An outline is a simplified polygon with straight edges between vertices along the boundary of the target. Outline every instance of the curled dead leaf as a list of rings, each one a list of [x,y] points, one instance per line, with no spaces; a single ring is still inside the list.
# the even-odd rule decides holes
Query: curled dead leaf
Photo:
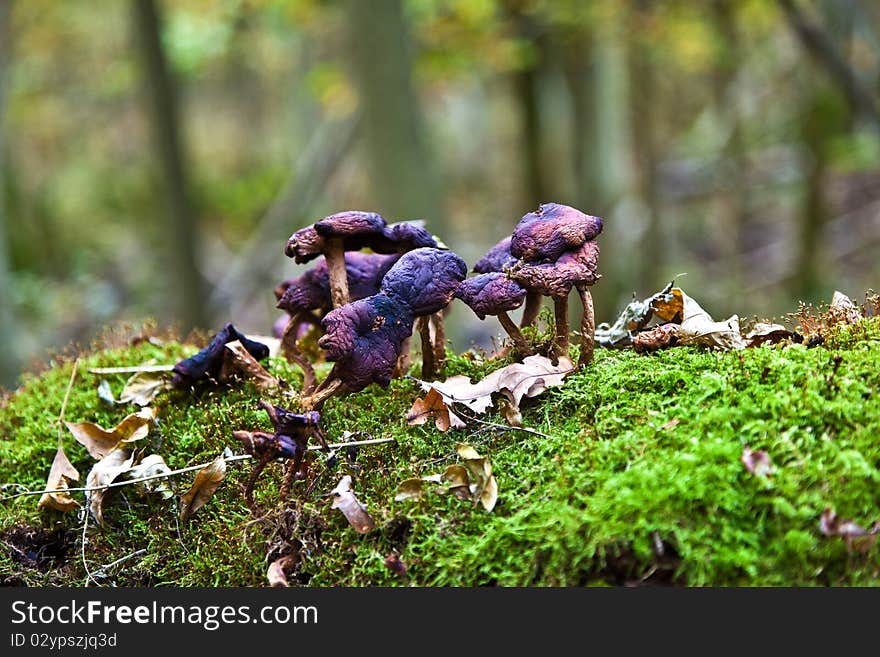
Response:
[[[167,499],[174,496],[165,478],[160,476],[169,474],[171,471],[161,455],[153,454],[144,458],[138,463],[118,476],[118,481],[128,481],[150,477],[158,477],[149,481],[137,483],[137,487],[144,492],[158,494]]]
[[[93,466],[86,479],[86,486],[90,488],[109,485],[115,481],[118,476],[132,467],[134,459],[128,450],[122,449],[117,449],[112,451],[105,457]],[[91,513],[99,524],[103,524],[103,507],[113,494],[113,488],[104,488],[104,489],[89,491],[87,497]]]
[[[412,426],[425,424],[430,416],[434,415],[436,428],[442,432],[446,432],[450,427],[458,429],[466,426],[464,422],[456,415],[444,401],[442,396],[432,387],[423,398],[417,398],[406,417],[408,425]]]
[[[767,452],[760,450],[755,450],[745,447],[742,453],[741,459],[748,472],[760,477],[765,477],[771,475],[774,469],[770,457]]]
[[[70,462],[61,446],[59,445],[52,463],[47,480],[46,490],[58,491],[43,494],[38,503],[38,508],[51,508],[63,512],[77,510],[81,506],[66,491],[70,483],[78,481],[80,475],[76,469]]]
[[[265,392],[278,387],[281,383],[273,376],[257,361],[240,341],[236,340],[225,344],[223,361],[219,376],[220,381],[226,382],[234,378],[239,377],[251,380],[259,390]]]
[[[155,418],[155,409],[148,407],[126,417],[113,429],[108,430],[92,422],[81,422],[77,423],[65,422],[67,427],[79,443],[85,446],[90,455],[96,459],[103,459],[114,450],[124,445],[128,445],[147,436]]]
[[[756,347],[765,344],[774,344],[789,339],[793,336],[793,332],[788,329],[783,325],[771,323],[763,323],[759,322],[744,336],[745,342],[748,347]]]
[[[289,587],[288,577],[298,563],[299,559],[298,554],[294,553],[285,555],[272,562],[268,568],[267,573],[268,582],[271,587]]]
[[[497,501],[498,492],[497,483],[492,473],[492,468],[489,459],[482,457],[470,444],[460,444],[455,448],[461,458],[470,478],[470,488],[473,501],[482,504],[487,511],[492,511]]]
[[[424,487],[425,481],[419,478],[411,478],[403,481],[399,484],[397,492],[394,499],[396,501],[401,501],[411,499],[419,499],[425,495],[425,489]]]
[[[199,470],[190,489],[181,496],[180,515],[180,521],[186,521],[210,499],[225,479],[227,467],[226,461],[221,454],[205,468]]]
[[[340,510],[345,516],[351,526],[360,533],[367,533],[375,528],[375,524],[365,508],[357,499],[352,488],[352,479],[351,475],[345,475],[330,493],[334,498],[331,508]]]
[[[135,373],[126,383],[121,393],[117,403],[122,404],[133,403],[141,407],[148,406],[160,392],[172,388],[168,372],[143,372]]]
[[[835,291],[832,296],[832,300],[829,307],[830,324],[843,323],[849,324],[859,322],[863,317],[861,312],[854,302],[847,296],[839,291]]]

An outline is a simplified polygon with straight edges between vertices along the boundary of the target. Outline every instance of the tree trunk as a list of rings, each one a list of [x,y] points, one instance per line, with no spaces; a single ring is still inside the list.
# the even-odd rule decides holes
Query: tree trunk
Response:
[[[11,49],[9,41],[12,31],[10,26],[12,1],[0,1],[0,346],[0,386],[12,386],[17,376],[19,361],[15,344],[15,314],[13,304],[9,271],[8,242],[6,232],[7,223],[6,210],[5,159],[6,149],[4,124],[7,89],[6,85],[8,65]]]
[[[413,58],[408,25],[404,17],[401,0],[349,0],[346,7],[349,18],[349,53],[350,67],[358,93],[362,120],[364,157],[376,209],[390,220],[426,219],[434,230],[439,230],[443,212],[428,152],[423,139],[422,117],[411,81]]]
[[[165,183],[165,190],[168,208],[162,215],[161,230],[162,237],[160,246],[155,247],[167,256],[167,291],[174,320],[180,323],[184,329],[207,326],[205,286],[197,265],[197,251],[198,233],[197,218],[188,195],[187,171],[180,132],[179,108],[174,83],[161,42],[161,20],[155,0],[134,0],[136,26],[139,36],[146,92],[152,104],[152,119],[155,143]]]

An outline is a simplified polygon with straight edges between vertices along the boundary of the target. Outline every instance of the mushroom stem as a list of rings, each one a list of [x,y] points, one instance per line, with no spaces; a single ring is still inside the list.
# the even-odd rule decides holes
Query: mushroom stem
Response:
[[[289,321],[282,336],[281,345],[282,352],[288,363],[294,363],[302,369],[303,373],[303,388],[302,393],[309,396],[314,390],[317,383],[317,379],[312,365],[308,359],[299,349],[296,343],[298,330],[301,321],[302,313],[296,313]]]
[[[282,483],[279,490],[279,497],[282,502],[286,502],[289,498],[293,483],[298,480],[304,479],[308,476],[304,471],[305,462],[302,454],[298,450],[295,456],[292,460],[286,460],[283,466],[282,475]]]
[[[541,309],[542,301],[542,297],[539,292],[528,291],[526,296],[524,309],[520,324],[520,327],[532,326],[536,321]]]
[[[244,491],[245,497],[249,507],[253,510],[255,509],[255,503],[253,495],[253,490],[259,476],[265,467],[272,459],[271,453],[262,456],[254,465],[247,483],[245,486]]]
[[[411,337],[407,337],[403,342],[401,346],[401,352],[397,360],[392,377],[397,378],[402,377],[406,375],[411,364]]]
[[[517,350],[521,356],[530,356],[533,352],[528,342],[525,338],[520,329],[512,320],[506,311],[502,311],[497,314],[498,319],[502,326],[513,341]]]
[[[433,347],[430,335],[429,316],[418,317],[417,326],[420,337],[423,363],[422,364],[422,378],[428,380],[433,379],[436,373]]]
[[[583,305],[583,314],[581,322],[581,344],[578,362],[578,367],[587,365],[592,361],[594,356],[595,326],[594,310],[592,296],[586,286],[576,286]]]
[[[343,382],[339,379],[332,377],[324,380],[317,388],[314,393],[301,398],[301,403],[305,411],[315,410],[319,410],[325,401],[332,396],[343,387]]]
[[[431,321],[434,327],[434,337],[433,346],[435,367],[438,372],[442,372],[445,367],[446,361],[446,344],[443,315],[442,311],[431,316]]]
[[[561,297],[554,297],[555,331],[554,347],[553,351],[556,356],[568,356],[569,339],[568,300],[567,296]]]
[[[333,307],[337,308],[349,303],[349,294],[348,281],[345,262],[343,240],[340,238],[332,238],[329,241],[325,255],[325,259],[328,267],[331,296]]]

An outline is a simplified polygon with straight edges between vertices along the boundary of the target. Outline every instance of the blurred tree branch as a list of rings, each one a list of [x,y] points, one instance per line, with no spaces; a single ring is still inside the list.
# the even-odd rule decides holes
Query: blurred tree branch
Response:
[[[19,361],[15,344],[15,331],[21,328],[14,324],[15,316],[10,282],[8,244],[6,233],[7,218],[6,213],[6,193],[5,175],[6,151],[5,110],[6,106],[8,62],[11,54],[10,37],[12,31],[10,25],[12,0],[0,0],[0,346],[0,386],[12,385],[16,377]]]
[[[880,114],[874,96],[864,85],[837,49],[829,36],[823,31],[821,27],[807,17],[796,0],[778,0],[785,14],[789,26],[807,52],[818,64],[824,68],[834,84],[838,86],[854,110],[870,121],[875,130],[880,131]]]
[[[187,172],[180,133],[180,121],[175,86],[161,42],[161,21],[155,0],[134,0],[135,25],[138,31],[145,76],[145,89],[152,103],[154,138],[165,182],[168,210],[163,216],[161,252],[167,256],[167,292],[172,301],[173,319],[181,323],[184,329],[207,326],[204,283],[197,264],[198,221],[188,194]]]

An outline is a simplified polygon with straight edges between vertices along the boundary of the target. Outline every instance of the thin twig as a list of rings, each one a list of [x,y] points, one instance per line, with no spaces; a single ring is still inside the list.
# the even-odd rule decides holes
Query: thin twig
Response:
[[[114,374],[137,373],[164,372],[172,371],[175,365],[170,364],[168,365],[150,365],[130,366],[116,367],[94,368],[87,369],[87,372],[93,374]]]
[[[92,574],[95,577],[100,576],[105,577],[105,571],[115,566],[132,558],[143,555],[147,553],[147,549],[140,549],[132,553],[122,557],[108,564],[102,566]]]
[[[89,580],[93,581],[97,585],[101,586],[93,577],[87,565],[85,549],[86,541],[86,534],[90,512],[89,508],[85,507],[83,509],[84,518],[81,543],[81,558],[83,567],[86,577],[84,584],[85,588],[89,586]]]
[[[469,416],[456,410],[456,414],[457,414],[469,420],[488,426],[508,431],[520,431],[547,438],[554,438],[551,436],[527,427],[519,427],[511,425],[505,425],[479,419],[475,417]]]
[[[64,492],[89,492],[130,485],[190,472],[204,468],[214,461],[167,472],[98,486],[89,487],[67,488]],[[329,449],[394,442],[394,437],[368,440],[347,442],[328,445]],[[1,498],[0,501],[8,501],[22,496],[39,495],[46,493],[59,492],[55,489],[36,491],[27,491]],[[226,462],[233,462],[251,460],[252,456],[247,454],[225,457]],[[315,445],[307,447],[309,451],[319,450],[323,447]]]
[[[63,421],[69,397],[78,369],[79,357],[74,361],[71,374],[60,411],[58,422],[58,446],[60,450],[62,446],[63,430]]]

